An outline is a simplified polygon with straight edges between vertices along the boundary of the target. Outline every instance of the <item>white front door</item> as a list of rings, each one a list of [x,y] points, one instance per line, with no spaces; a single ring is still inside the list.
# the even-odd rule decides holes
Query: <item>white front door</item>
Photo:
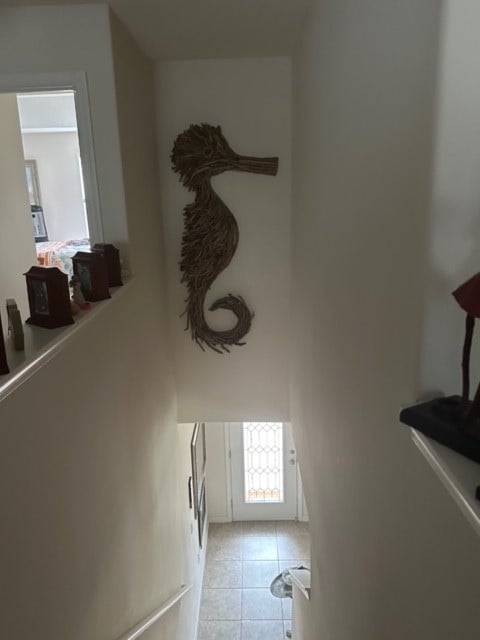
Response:
[[[245,422],[241,423],[230,423],[230,436],[232,483],[232,520],[282,520],[295,519],[297,515],[297,475],[296,454],[290,427],[287,423],[275,422]]]

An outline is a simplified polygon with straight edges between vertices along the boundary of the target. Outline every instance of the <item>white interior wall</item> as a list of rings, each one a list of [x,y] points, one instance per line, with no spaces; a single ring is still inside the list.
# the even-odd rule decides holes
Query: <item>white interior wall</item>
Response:
[[[173,342],[179,403],[179,421],[289,420],[288,376],[290,248],[291,112],[290,63],[287,58],[186,61],[157,64],[156,71],[161,188],[161,206],[166,236],[170,325]],[[246,346],[232,348],[230,354],[220,355],[209,350],[204,352],[191,340],[180,314],[184,311],[185,288],[180,282],[179,262],[183,223],[182,208],[194,198],[180,183],[170,164],[170,155],[175,137],[193,123],[221,124],[228,142],[240,155],[279,156],[279,169],[277,177],[229,172],[215,178],[212,184],[238,220],[241,240],[232,262],[213,285],[206,304],[230,292],[242,295],[255,314],[251,331],[246,337]],[[232,320],[227,312],[207,313],[208,321],[216,328]]]
[[[18,81],[23,75],[79,72],[87,74],[99,194],[105,240],[119,246],[128,264],[128,229],[123,189],[119,188],[122,183],[122,175],[113,72],[113,62],[109,38],[105,36],[109,28],[108,6],[78,6],[50,6],[1,9],[0,24],[0,83],[7,86],[9,77]]]
[[[0,189],[0,304],[4,333],[7,329],[7,319],[4,307],[6,298],[15,298],[24,319],[28,317],[28,299],[24,274],[30,267],[36,264],[36,255],[34,245],[34,235],[27,188],[19,120],[15,95],[0,95]]]
[[[24,133],[22,136],[25,159],[37,161],[39,184],[49,240],[54,241],[59,241],[88,238],[88,232],[86,224],[82,191],[79,158],[80,153],[79,148],[78,136],[75,131],[58,133]]]
[[[59,354],[0,403],[0,499],[4,521],[0,531],[0,637],[83,640],[87,638],[118,638],[177,591],[185,579],[184,546],[188,532],[183,529],[185,500],[178,478],[186,478],[176,422],[177,409],[166,323],[160,223],[158,217],[152,67],[119,24],[113,20],[114,56],[111,49],[109,16],[106,7],[82,6],[0,11],[0,73],[32,73],[60,68],[87,71],[99,172],[98,176],[108,240],[126,239],[127,213],[136,277],[97,317],[74,334]],[[191,611],[179,605],[144,636],[164,640],[188,625]],[[178,640],[192,640],[187,634]]]
[[[312,529],[313,586],[311,602],[300,599],[304,621],[292,631],[298,640],[368,640],[401,639],[470,640],[480,634],[477,594],[480,588],[479,539],[410,439],[408,429],[397,421],[400,407],[416,399],[432,170],[438,40],[441,21],[441,3],[431,0],[416,4],[379,0],[323,0],[314,3],[294,63],[294,213],[293,217],[294,293],[294,337],[292,385],[292,417]],[[475,17],[465,18],[473,45]]]
[[[168,598],[183,584],[183,533],[178,509],[176,407],[165,345],[130,340],[139,328],[137,309],[145,295],[142,287],[134,284],[117,301],[113,300],[96,321],[85,326],[59,355],[0,404],[2,443],[0,454],[0,494],[5,520],[0,533],[1,589],[2,593],[0,631],[2,637],[51,639],[55,637],[76,640],[100,637],[118,638]],[[153,331],[161,316],[161,302],[152,307],[151,324],[141,328]],[[157,624],[156,634],[163,639],[163,628]]]
[[[215,423],[206,423],[206,445],[207,453],[206,492],[208,508],[209,521],[217,523],[226,522],[230,522],[232,518],[231,509],[229,503],[231,491],[229,491],[230,475],[230,465],[226,455],[228,448],[227,434],[225,428],[225,423],[219,422]]]
[[[442,392],[448,394],[461,393],[461,371],[460,367],[465,325],[465,315],[450,294],[454,289],[480,270],[480,180],[480,87],[476,80],[480,50],[476,26],[480,19],[480,5],[473,0],[457,0],[445,4],[442,46],[439,75],[437,135],[434,174],[427,299],[422,348],[420,396]],[[471,395],[480,381],[480,341],[477,335],[473,343],[471,362]]]

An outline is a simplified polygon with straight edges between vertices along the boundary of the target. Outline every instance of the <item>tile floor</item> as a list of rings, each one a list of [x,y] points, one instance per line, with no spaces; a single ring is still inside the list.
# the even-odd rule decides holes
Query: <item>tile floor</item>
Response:
[[[279,599],[271,595],[269,587],[272,580],[285,568],[302,565],[310,567],[310,544],[308,524],[290,521],[264,522],[255,521],[223,524],[210,524],[209,530],[199,627],[198,640],[282,640],[291,625],[291,599]]]

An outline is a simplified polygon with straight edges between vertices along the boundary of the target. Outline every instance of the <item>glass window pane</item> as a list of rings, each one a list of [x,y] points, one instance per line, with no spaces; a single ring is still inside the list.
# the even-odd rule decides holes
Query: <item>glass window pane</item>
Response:
[[[245,492],[245,503],[284,502],[283,463],[283,424],[278,422],[243,422],[244,464]]]

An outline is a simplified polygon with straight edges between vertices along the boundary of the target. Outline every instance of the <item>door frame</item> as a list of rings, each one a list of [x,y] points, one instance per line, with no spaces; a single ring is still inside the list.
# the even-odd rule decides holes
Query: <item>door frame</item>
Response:
[[[233,505],[232,482],[232,463],[230,433],[230,426],[231,422],[224,422],[224,439],[226,467],[226,475],[225,480],[226,486],[227,514],[228,522],[233,522]],[[297,456],[296,469],[296,520],[303,522],[309,522],[308,514],[306,509],[303,488],[303,484]],[[292,431],[292,423],[286,422],[287,423]],[[292,435],[293,438],[293,430]]]
[[[230,439],[230,422],[224,422],[224,433],[225,455],[226,464],[225,467],[226,471],[225,476],[226,489],[227,507],[227,515],[229,523],[233,521],[233,505],[232,482],[231,446]]]
[[[12,93],[46,92],[60,90],[74,90],[74,94],[80,155],[86,202],[86,212],[89,230],[89,238],[92,245],[103,242],[104,238],[103,224],[98,185],[90,103],[86,73],[82,71],[71,71],[69,72],[49,72],[18,74],[0,74],[0,94]]]

